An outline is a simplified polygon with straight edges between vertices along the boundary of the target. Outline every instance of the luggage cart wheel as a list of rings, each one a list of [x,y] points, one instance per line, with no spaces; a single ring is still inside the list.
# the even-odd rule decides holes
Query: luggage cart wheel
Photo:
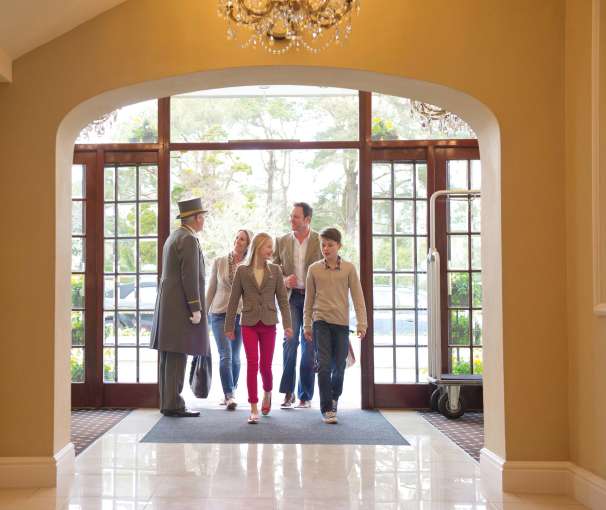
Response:
[[[449,392],[445,392],[439,397],[438,404],[438,408],[440,413],[446,417],[450,419],[455,419],[459,418],[464,415],[465,409],[465,402],[461,394],[458,395],[458,399],[454,399],[454,405],[449,399]]]
[[[434,411],[439,411],[438,405],[438,401],[441,393],[439,387],[438,387],[431,393],[430,402],[430,408]]]

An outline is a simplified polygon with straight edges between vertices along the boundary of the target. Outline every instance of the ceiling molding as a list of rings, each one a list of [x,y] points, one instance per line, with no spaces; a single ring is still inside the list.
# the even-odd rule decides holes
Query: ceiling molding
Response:
[[[0,48],[0,83],[12,82],[12,60],[5,51]]]

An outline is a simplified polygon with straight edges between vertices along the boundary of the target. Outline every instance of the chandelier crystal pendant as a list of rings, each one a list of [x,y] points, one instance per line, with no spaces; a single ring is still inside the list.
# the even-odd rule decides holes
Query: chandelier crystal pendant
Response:
[[[427,127],[430,132],[437,131],[449,135],[455,135],[458,133],[475,136],[469,125],[458,116],[438,106],[416,100],[410,100],[410,114],[413,119],[420,123],[422,127]]]
[[[227,39],[236,39],[236,29],[245,28],[250,32],[242,46],[247,47],[261,47],[274,54],[282,54],[292,49],[298,50],[303,49],[316,53],[335,43],[339,44],[348,38],[352,30],[351,23],[352,13],[357,13],[360,8],[360,0],[218,0],[218,14],[227,20]]]

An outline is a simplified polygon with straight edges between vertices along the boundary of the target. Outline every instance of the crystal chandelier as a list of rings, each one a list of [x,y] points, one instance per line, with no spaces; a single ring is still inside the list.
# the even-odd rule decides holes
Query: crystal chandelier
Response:
[[[358,12],[360,8],[360,0],[218,0],[218,13],[228,21],[227,34],[228,39],[234,39],[236,35],[235,27],[244,27],[249,30],[250,34],[242,47],[261,47],[274,54],[282,54],[293,48],[297,50],[303,48],[311,52],[316,53],[334,43],[339,44],[350,36],[352,12]]]
[[[422,127],[427,127],[430,132],[438,131],[447,135],[453,135],[460,134],[475,137],[475,134],[468,124],[459,117],[452,113],[438,106],[410,99],[410,113],[412,118],[421,124]]]

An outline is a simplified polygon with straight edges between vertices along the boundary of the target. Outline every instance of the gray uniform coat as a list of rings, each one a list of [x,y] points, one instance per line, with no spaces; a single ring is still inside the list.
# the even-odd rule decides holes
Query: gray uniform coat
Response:
[[[209,353],[209,341],[204,292],[205,288],[205,269],[203,256],[198,238],[187,227],[181,227],[170,234],[163,247],[163,255],[162,276],[156,303],[151,335],[152,348],[162,351],[205,355]],[[201,311],[201,322],[195,326],[190,319],[194,311]]]

